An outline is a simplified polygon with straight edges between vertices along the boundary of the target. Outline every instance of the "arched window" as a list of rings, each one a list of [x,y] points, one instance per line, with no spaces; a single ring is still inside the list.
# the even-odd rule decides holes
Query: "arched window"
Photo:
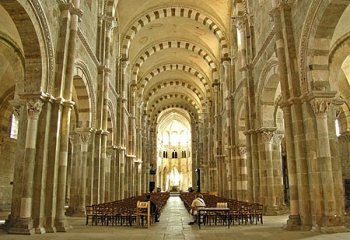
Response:
[[[18,133],[18,119],[13,113],[11,116],[11,121],[10,134],[10,138],[13,139],[17,139]]]
[[[339,122],[337,118],[335,121],[335,125],[336,135],[337,137],[340,136],[340,131]]]

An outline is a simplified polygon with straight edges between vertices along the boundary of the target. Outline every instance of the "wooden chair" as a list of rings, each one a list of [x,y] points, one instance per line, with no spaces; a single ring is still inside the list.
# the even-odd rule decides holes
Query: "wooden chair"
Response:
[[[93,220],[93,215],[94,217],[93,212],[93,207],[91,206],[86,206],[85,209],[86,220],[86,224],[87,226],[90,218],[92,223]]]
[[[147,223],[147,228],[149,227],[151,223],[150,224],[151,218],[150,207],[150,203],[149,201],[145,202],[138,201],[137,203],[136,212],[136,221],[138,226],[143,226],[144,219],[146,219]]]

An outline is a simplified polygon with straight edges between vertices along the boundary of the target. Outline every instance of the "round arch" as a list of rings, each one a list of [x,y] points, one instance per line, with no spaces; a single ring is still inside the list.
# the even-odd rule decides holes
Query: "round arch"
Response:
[[[155,53],[160,52],[165,49],[177,48],[178,49],[184,49],[194,53],[198,55],[206,61],[208,65],[211,69],[213,74],[213,80],[218,80],[219,76],[217,64],[216,62],[211,55],[204,50],[204,48],[198,46],[197,44],[186,41],[162,41],[164,42],[157,43],[150,45],[146,51],[137,58],[138,59],[134,65],[132,70],[133,78],[132,78],[136,83],[137,81],[137,77],[139,70],[144,62]]]
[[[74,76],[78,76],[81,81],[80,83],[74,81],[76,81],[76,77],[74,77],[74,79],[73,84],[77,83],[80,90],[77,94],[78,99],[80,98],[84,103],[84,113],[86,116],[87,114],[86,119],[88,119],[88,126],[85,127],[90,127],[95,125],[96,117],[96,99],[94,85],[92,84],[92,80],[91,75],[85,63],[80,59],[76,59],[75,64],[75,71]]]
[[[332,46],[330,46],[333,34],[339,20],[345,10],[350,3],[350,0],[346,0],[341,2],[334,0],[327,1],[319,0],[313,0],[309,7],[303,26],[301,33],[301,38],[299,48],[299,71],[301,83],[301,89],[303,93],[313,90],[324,90],[324,88],[328,88],[328,65],[313,67],[317,60],[316,59],[317,57],[318,63],[322,57],[327,60]],[[321,53],[317,55],[312,54],[318,49],[317,42],[321,42],[324,44],[328,44],[328,47],[322,47]],[[322,82],[315,84],[314,79],[319,80],[327,80],[327,83]],[[322,26],[327,26],[326,28]]]
[[[123,58],[128,59],[128,53],[131,42],[139,30],[140,30],[148,24],[155,20],[162,18],[171,17],[183,17],[188,18],[203,24],[205,26],[216,36],[220,44],[222,53],[222,57],[228,57],[229,53],[228,43],[224,34],[220,27],[209,17],[199,11],[192,9],[187,8],[183,6],[175,6],[177,7],[155,9],[150,11],[146,14],[139,18],[134,21],[126,32],[124,37],[122,41],[122,49],[121,53]]]

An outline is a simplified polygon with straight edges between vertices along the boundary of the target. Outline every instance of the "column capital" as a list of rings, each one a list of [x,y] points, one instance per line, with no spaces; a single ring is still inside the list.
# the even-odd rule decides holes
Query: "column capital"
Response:
[[[120,64],[123,71],[123,74],[126,74],[126,71],[129,64],[129,59],[127,58],[120,58]]]
[[[28,99],[27,100],[27,110],[28,116],[29,118],[37,120],[38,119],[44,103],[43,103],[42,99],[38,98],[30,98]]]
[[[85,144],[88,143],[89,140],[91,135],[91,128],[76,128],[75,131],[78,135],[80,139],[81,143]]]
[[[101,135],[105,135],[106,136],[110,134],[110,132],[109,131],[101,130]]]
[[[72,2],[66,3],[67,2],[62,2],[60,3],[59,4],[59,8],[61,12],[67,11],[68,12],[72,15],[76,15],[80,18],[79,19],[82,17],[83,13],[83,11],[79,8],[75,6],[74,5]]]
[[[273,139],[273,143],[277,144],[275,145],[280,145],[284,136],[284,132],[282,131],[277,131],[277,129],[275,133],[274,131]]]
[[[75,102],[71,100],[66,100],[62,102],[62,105],[65,107],[73,108],[73,107],[75,104]]]
[[[104,18],[103,18],[106,24],[106,28],[107,34],[108,34],[110,38],[112,33],[113,29],[117,27],[118,26],[116,18],[111,16],[106,16],[105,14]]]
[[[247,20],[248,20],[246,15],[242,15],[240,16],[236,16],[232,18],[233,22],[233,25],[235,25],[239,31],[245,31],[246,23],[247,25]]]
[[[331,104],[331,99],[327,98],[315,98],[311,100],[310,99],[310,103],[314,112],[316,116],[324,116],[328,112],[330,104]]]
[[[80,20],[83,14],[83,11],[80,9],[76,7],[73,7],[70,11],[72,15],[74,15],[78,16],[78,17]]]
[[[253,129],[251,129],[243,131],[244,135],[252,135],[257,133],[257,131]]]
[[[258,130],[262,137],[262,140],[265,142],[271,142],[273,139],[273,137],[277,128],[275,127],[263,127]]]
[[[337,93],[334,91],[326,91],[328,92],[322,91],[315,91],[317,90],[309,92],[302,97],[304,101],[308,101],[310,104],[315,114],[315,116],[324,116],[326,115],[333,100],[336,96]]]
[[[237,146],[240,156],[243,158],[247,153],[247,147],[245,146],[239,146],[238,148]]]

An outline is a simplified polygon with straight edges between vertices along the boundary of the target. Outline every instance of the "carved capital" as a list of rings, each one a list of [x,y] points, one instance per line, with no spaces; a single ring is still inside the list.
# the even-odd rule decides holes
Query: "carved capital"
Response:
[[[106,30],[108,33],[112,31],[116,26],[117,28],[117,22],[115,17],[108,16],[104,16],[103,18],[106,24]]]
[[[284,134],[279,132],[279,133],[276,132],[273,136],[273,143],[277,145],[280,145],[284,136]]]
[[[77,127],[76,132],[78,135],[82,144],[87,144],[89,141],[91,134],[91,129],[87,128],[89,129],[78,128]]]
[[[233,18],[233,23],[237,28],[240,31],[245,31],[246,26],[247,22],[247,17],[245,16],[237,16]]]
[[[262,128],[260,129],[259,130],[259,131],[262,137],[262,139],[264,142],[268,142],[272,143],[273,138],[276,130],[276,128]]]
[[[342,105],[345,103],[345,100],[339,98],[336,98],[332,99],[331,103],[335,108],[336,113],[336,117],[338,118],[341,112]]]
[[[328,112],[330,104],[331,104],[331,99],[327,98],[312,98],[314,99],[310,100],[310,103],[316,116],[324,116]]]
[[[309,101],[310,105],[311,105],[316,116],[325,116],[329,110],[330,104],[334,101],[334,97],[335,99],[337,93],[334,91],[326,91],[328,92],[314,90],[304,95],[304,101]]]
[[[247,151],[247,147],[245,146],[240,146],[242,147],[238,147],[239,153],[242,158],[246,155]]]
[[[42,109],[43,104],[44,104],[42,100],[38,98],[31,98],[27,100],[27,108],[28,118],[35,120],[37,120],[39,117],[40,113]]]

